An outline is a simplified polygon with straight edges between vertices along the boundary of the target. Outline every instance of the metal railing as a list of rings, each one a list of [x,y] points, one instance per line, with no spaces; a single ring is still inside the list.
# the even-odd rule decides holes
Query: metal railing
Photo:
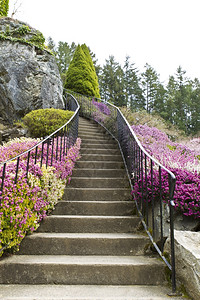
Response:
[[[66,94],[66,109],[74,111],[73,116],[61,127],[50,135],[38,142],[32,147],[19,155],[0,163],[0,195],[3,195],[4,188],[6,184],[6,179],[9,174],[10,168],[12,165],[13,175],[13,182],[15,186],[18,181],[18,177],[21,176],[21,173],[25,174],[27,179],[30,168],[37,164],[41,165],[51,166],[62,159],[66,155],[68,150],[75,142],[78,136],[78,127],[79,113],[80,107],[76,99],[70,94]],[[10,245],[5,245],[0,251],[2,251]]]
[[[155,248],[167,266],[171,270],[172,294],[175,294],[176,290],[175,265],[174,238],[174,220],[173,215],[174,205],[173,198],[176,179],[174,174],[163,166],[156,160],[146,152],[126,119],[121,112],[119,108],[103,100],[85,96],[71,92],[76,98],[80,105],[80,116],[92,119],[97,122],[107,130],[118,142],[122,155],[128,175],[137,209],[143,225],[149,237]],[[170,264],[163,254],[163,249],[166,238],[164,234],[164,223],[163,219],[164,215],[164,210],[167,206],[170,222],[169,230],[170,228],[171,256],[171,262]],[[163,187],[163,178],[167,179],[167,186]]]

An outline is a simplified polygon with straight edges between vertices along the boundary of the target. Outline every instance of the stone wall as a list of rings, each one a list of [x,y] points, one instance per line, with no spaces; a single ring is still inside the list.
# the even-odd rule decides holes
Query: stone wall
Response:
[[[194,300],[200,300],[200,232],[182,231],[175,230],[175,253],[176,271],[176,275],[177,279],[184,287],[189,296]],[[168,240],[165,247],[165,251],[169,252],[169,240]]]

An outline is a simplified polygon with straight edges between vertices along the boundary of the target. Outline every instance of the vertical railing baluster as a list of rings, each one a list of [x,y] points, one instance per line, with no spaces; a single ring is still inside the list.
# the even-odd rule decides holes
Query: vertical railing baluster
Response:
[[[63,140],[62,136],[62,132],[61,131],[60,140],[60,160],[61,162],[62,154],[62,138]]]
[[[4,182],[5,176],[6,167],[6,163],[4,163],[2,174],[1,188],[1,193],[3,193]]]
[[[171,251],[171,257],[172,275],[172,292],[175,293],[176,289],[176,281],[175,264],[175,254],[174,237],[174,212],[173,212],[175,204],[174,205],[173,197],[175,186],[175,178],[173,182],[171,175],[168,175],[169,187],[169,198],[170,216],[170,233]]]
[[[52,144],[51,153],[51,167],[53,163],[53,159],[54,151],[53,153],[54,149],[54,142],[55,138],[53,134],[52,140]]]
[[[159,194],[160,210],[160,231],[161,247],[161,251],[163,252],[164,243],[163,230],[163,209],[162,194],[162,185],[161,172],[161,168],[159,165]]]
[[[147,170],[147,156],[145,153],[145,191],[146,207],[146,223],[148,230],[149,228],[149,210],[148,195],[148,185]]]
[[[35,155],[34,164],[38,163],[37,162],[37,158],[38,146],[36,146],[35,151]]]
[[[40,168],[42,167],[43,157],[44,147],[44,143],[42,143],[42,150],[41,155]]]
[[[154,238],[155,232],[155,211],[154,198],[154,194],[153,179],[153,162],[151,158],[151,191],[152,195],[151,199],[152,199],[151,203],[152,207],[152,232]]]
[[[30,157],[30,152],[29,150],[27,160],[26,173],[26,178],[28,178],[29,165]]]
[[[57,133],[56,142],[56,160],[57,162],[58,154],[58,143],[59,135],[58,137],[59,133]]]
[[[64,128],[64,141],[63,152],[63,156],[65,156],[66,151],[65,153],[66,149],[66,125]],[[77,128],[77,130],[78,130],[78,129]]]
[[[144,184],[143,179],[144,181],[143,174],[144,176],[143,171],[143,152],[141,149],[141,156],[140,154],[141,160],[141,186],[142,184],[141,188],[142,196],[141,202],[142,208],[141,206],[142,212],[143,217],[144,215]]]
[[[16,184],[17,182],[18,173],[19,167],[20,155],[17,159],[16,170],[14,183]]]
[[[46,161],[46,169],[48,165],[49,153],[49,149],[50,139],[47,139],[47,148]]]

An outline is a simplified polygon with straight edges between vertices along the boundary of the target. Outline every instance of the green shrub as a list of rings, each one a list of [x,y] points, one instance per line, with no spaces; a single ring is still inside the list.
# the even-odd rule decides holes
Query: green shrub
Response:
[[[0,16],[7,16],[8,15],[9,5],[9,0],[0,0]]]
[[[26,115],[23,119],[23,121],[25,125],[28,129],[31,136],[32,137],[44,137],[49,135],[66,123],[73,115],[75,113],[71,111],[66,111],[59,109],[49,108],[51,109],[41,109],[32,111]]]

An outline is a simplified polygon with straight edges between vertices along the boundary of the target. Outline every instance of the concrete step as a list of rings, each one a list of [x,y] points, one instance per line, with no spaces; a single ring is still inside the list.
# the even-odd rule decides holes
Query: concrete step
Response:
[[[81,144],[82,146],[87,147],[88,144],[102,145],[106,145],[108,146],[113,145],[117,148],[118,145],[116,141],[114,140],[106,139],[108,140],[104,139],[84,139]]]
[[[113,234],[107,233],[35,233],[31,235],[26,237],[21,244],[20,247],[19,255],[117,255],[121,256],[138,255],[144,255],[144,250],[145,246],[149,244],[149,239],[148,237],[136,234],[126,234],[118,233],[120,234],[112,233]]]
[[[102,285],[157,285],[161,284],[165,281],[164,274],[164,264],[156,258],[151,258],[140,256],[85,256],[47,255],[15,255],[0,261],[0,284],[68,284],[66,285],[74,284],[79,285],[83,284]]]
[[[84,145],[84,142],[82,142],[81,147],[85,148],[100,149],[117,149],[118,145],[113,143],[112,144],[108,144],[106,143],[104,144],[100,143],[102,144],[90,143],[90,144],[88,143]]]
[[[66,233],[103,233],[101,232],[108,233],[131,233],[136,232],[140,221],[139,217],[133,216],[96,216],[74,215],[52,215],[44,219],[38,229],[38,232]]]
[[[126,188],[130,187],[129,181],[127,179],[117,178],[107,178],[81,177],[75,177],[73,176],[71,181],[70,183],[70,187],[81,188],[81,187],[86,188]]]
[[[103,162],[107,161],[111,162],[113,161],[118,162],[122,161],[122,157],[121,155],[117,155],[101,154],[81,154],[81,161],[105,161]]]
[[[73,177],[91,177],[106,178],[110,178],[108,177],[115,178],[119,177],[122,178],[127,178],[127,174],[126,174],[125,170],[121,169],[90,169],[85,168],[81,169],[73,169]]]
[[[0,285],[0,291],[1,299],[6,300],[73,300],[181,300],[186,299],[181,297],[169,297],[167,294],[171,292],[169,287],[159,285],[159,286],[151,285],[153,286],[139,285],[122,285],[109,285],[111,286],[105,285],[49,285],[51,284],[46,285],[38,284],[40,285],[16,284],[13,285]]]
[[[90,127],[92,128],[81,126],[81,128],[79,128],[78,133],[79,134],[85,134],[85,133],[89,134],[92,133],[90,134],[101,133],[106,133],[106,130],[102,128],[99,127],[95,128]]]
[[[100,139],[104,139],[109,140],[107,139],[111,140],[113,139],[110,135],[103,133],[89,133],[85,132],[87,133],[81,134],[79,132],[79,136],[82,140],[90,138],[88,139],[98,139],[96,138]]]
[[[76,162],[75,167],[79,169],[98,169],[122,169],[124,172],[124,164],[123,162],[119,162],[99,161],[80,161],[80,160]]]
[[[94,127],[101,128],[101,127],[98,123],[94,122],[79,122],[79,127],[81,128],[86,126],[89,127]]]
[[[121,155],[120,150],[118,149],[93,149],[85,147],[83,148],[82,146],[81,151],[81,155],[86,154],[94,154],[103,155],[107,154],[112,155]]]
[[[96,215],[101,216],[99,215],[108,216],[127,216],[134,215],[135,213],[135,205],[133,201],[61,201],[56,205],[56,209],[53,211],[53,215]]]
[[[125,201],[130,200],[132,199],[130,189],[122,188],[73,188],[69,186],[64,190],[63,200],[69,200],[74,201],[72,200],[79,201],[110,201]]]

